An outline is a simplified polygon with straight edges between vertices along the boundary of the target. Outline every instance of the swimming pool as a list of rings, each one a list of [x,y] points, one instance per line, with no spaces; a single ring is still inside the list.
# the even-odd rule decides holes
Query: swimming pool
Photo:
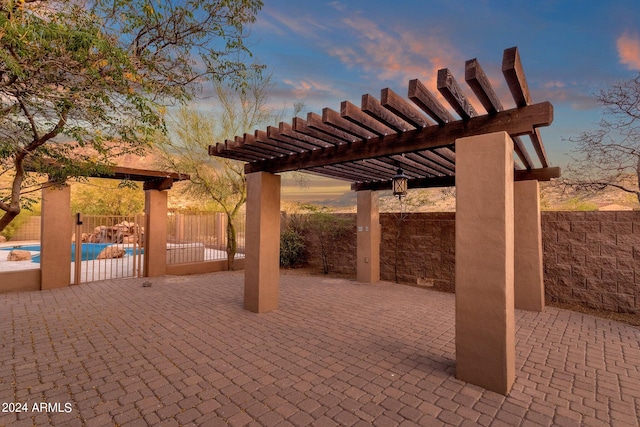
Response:
[[[96,259],[99,253],[105,248],[114,244],[109,243],[82,243],[82,253],[81,255],[82,261],[92,260]],[[4,250],[9,251],[13,249],[24,250],[32,252],[32,262],[36,263],[40,263],[40,257],[41,245],[16,245],[14,246],[2,247],[0,250]],[[134,255],[134,247],[125,247],[122,248],[126,251],[127,255]],[[71,250],[72,262],[75,256],[75,243],[71,243]],[[143,248],[136,248],[136,254],[143,254]]]

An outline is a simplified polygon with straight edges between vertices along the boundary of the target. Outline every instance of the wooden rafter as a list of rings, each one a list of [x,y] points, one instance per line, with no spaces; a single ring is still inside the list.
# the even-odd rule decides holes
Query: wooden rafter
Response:
[[[475,109],[467,99],[462,90],[449,70],[445,68],[438,71],[437,87],[440,92],[447,101],[464,121],[465,120],[478,115]]]
[[[308,155],[296,154],[281,158],[272,158],[245,164],[245,173],[249,173],[261,171],[276,173],[347,162],[351,161],[433,149],[453,145],[456,139],[464,137],[503,131],[515,136],[533,133],[535,127],[551,125],[553,117],[553,108],[549,102],[543,102],[538,104],[503,111],[491,117],[483,116],[478,116],[465,121],[455,121],[443,126],[431,126],[402,133],[353,142],[354,143],[330,147],[308,153]]]
[[[560,168],[556,167],[543,168],[528,170],[518,170],[514,171],[514,181],[524,181],[529,180],[548,181],[553,178],[560,177]],[[455,186],[455,176],[451,175],[447,176],[442,176],[414,179],[408,179],[408,188],[427,188],[450,187]],[[371,190],[378,191],[391,189],[391,181],[374,182],[356,183],[352,184],[352,190],[358,191],[367,190]]]
[[[504,51],[502,69],[504,76],[517,107],[523,107],[532,103],[528,86],[521,62],[519,52],[515,46]],[[546,153],[539,133],[537,131],[530,135],[531,141],[543,167],[548,167],[549,165]]]
[[[550,125],[553,119],[553,106],[547,102],[533,104],[517,49],[511,48],[504,51],[502,68],[503,74],[515,102],[515,108],[505,109],[477,59],[466,61],[464,80],[487,114],[477,110],[449,69],[438,70],[437,89],[441,97],[436,97],[421,81],[414,79],[409,82],[406,99],[388,88],[381,90],[379,100],[369,94],[362,95],[360,107],[348,101],[341,102],[339,111],[328,108],[323,109],[322,114],[308,113],[306,119],[295,117],[290,124],[283,122],[277,127],[269,127],[209,147],[209,154],[245,161],[245,173],[262,171],[274,173],[297,170],[353,182],[356,189],[371,188],[386,188],[399,167],[411,178],[410,186],[448,185],[455,179],[455,139],[500,131],[508,132],[514,141],[514,167],[516,179],[533,179],[544,180],[559,176],[560,169],[550,168],[538,128]],[[522,139],[522,135],[528,135],[541,168],[536,167]]]

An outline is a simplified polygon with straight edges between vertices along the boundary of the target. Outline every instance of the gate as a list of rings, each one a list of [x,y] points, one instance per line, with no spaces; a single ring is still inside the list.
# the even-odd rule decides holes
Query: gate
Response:
[[[78,284],[107,279],[129,277],[143,277],[143,270],[144,214],[139,214],[128,216],[106,216],[100,215],[90,216],[77,213],[75,219],[74,235],[72,239],[72,262],[71,269],[72,283]]]

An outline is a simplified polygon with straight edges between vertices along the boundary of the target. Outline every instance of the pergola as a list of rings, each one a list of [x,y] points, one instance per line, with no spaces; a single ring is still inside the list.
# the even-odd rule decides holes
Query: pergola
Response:
[[[34,278],[37,283],[37,289],[43,290],[69,286],[71,282],[70,274],[71,254],[69,250],[69,239],[73,231],[73,226],[70,220],[71,206],[71,196],[70,187],[62,182],[44,186],[42,191],[41,250],[41,266],[38,277]],[[113,165],[105,174],[92,174],[93,178],[106,178],[142,182],[145,193],[145,208],[144,277],[154,277],[166,274],[166,232],[167,210],[167,192],[176,182],[190,179],[189,175],[161,171],[137,169]]]
[[[465,80],[485,110],[484,114],[476,110],[448,69],[438,70],[437,89],[451,108],[445,107],[419,79],[409,81],[407,100],[390,89],[382,89],[379,100],[368,94],[363,95],[360,108],[347,101],[341,103],[339,112],[326,107],[321,115],[309,113],[306,120],[296,117],[291,122],[246,134],[209,147],[209,154],[244,161],[248,185],[244,308],[256,312],[272,311],[278,307],[280,178],[276,173],[298,171],[350,181],[357,194],[357,281],[372,283],[380,279],[380,229],[377,191],[391,188],[391,180],[400,167],[409,178],[408,188],[456,186],[456,370],[458,378],[506,394],[513,384],[515,373],[515,339],[514,308],[544,310],[544,297],[539,199],[539,182],[560,176],[559,168],[550,166],[538,128],[551,125],[554,107],[548,102],[532,103],[517,47],[504,50],[502,72],[515,103],[515,108],[505,109],[476,58],[465,63]]]

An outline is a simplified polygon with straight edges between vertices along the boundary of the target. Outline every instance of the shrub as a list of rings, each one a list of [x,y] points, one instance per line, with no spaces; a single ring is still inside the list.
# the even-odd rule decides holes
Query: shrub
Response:
[[[307,230],[318,238],[320,248],[322,265],[324,274],[329,274],[329,254],[335,242],[347,233],[349,229],[348,221],[344,218],[335,215],[323,209],[318,211],[313,212],[308,216]]]
[[[292,228],[287,228],[281,232],[280,239],[280,265],[283,267],[294,267],[303,261],[305,249],[305,242],[303,237],[296,231]]]
[[[23,225],[26,224],[30,217],[34,216],[34,212],[29,211],[25,209],[23,209],[18,216],[14,218],[12,222],[8,224],[0,234],[4,236],[9,241]]]

